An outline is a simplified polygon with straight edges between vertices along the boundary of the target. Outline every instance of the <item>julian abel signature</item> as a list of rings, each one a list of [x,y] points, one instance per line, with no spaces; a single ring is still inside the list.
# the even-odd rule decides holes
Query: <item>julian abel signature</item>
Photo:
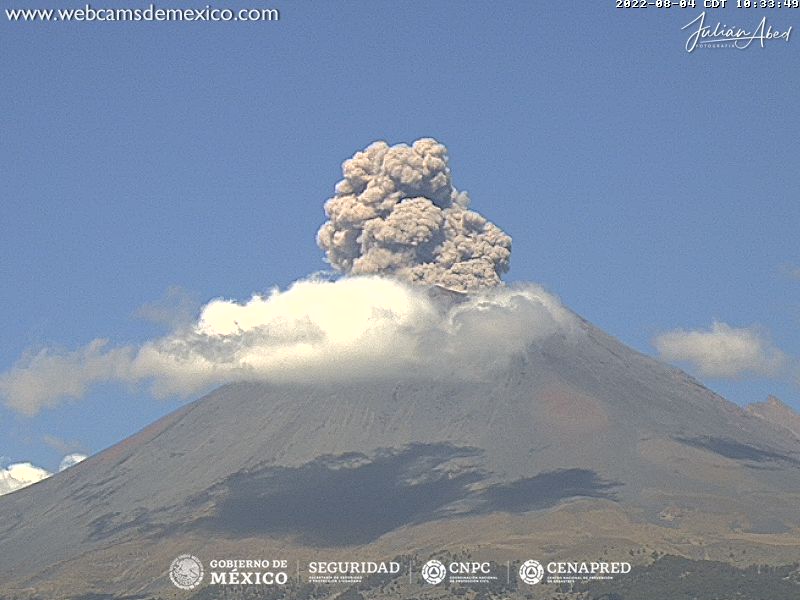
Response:
[[[778,30],[767,24],[767,19],[765,15],[753,31],[738,27],[725,25],[719,22],[713,28],[706,24],[706,12],[704,11],[690,22],[681,28],[683,30],[695,26],[686,42],[686,49],[690,54],[699,46],[717,43],[728,43],[738,49],[743,50],[749,47],[757,39],[763,49],[767,40],[780,40],[789,41],[793,26],[783,31]]]

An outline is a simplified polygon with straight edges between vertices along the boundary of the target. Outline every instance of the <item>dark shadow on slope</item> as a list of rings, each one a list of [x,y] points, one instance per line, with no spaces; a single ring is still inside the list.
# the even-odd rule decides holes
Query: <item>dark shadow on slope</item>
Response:
[[[111,537],[117,534],[121,533],[134,529],[140,534],[159,530],[157,526],[152,525],[150,512],[143,508],[138,508],[127,513],[116,512],[106,513],[97,517],[89,522],[90,532],[86,540],[95,541]]]
[[[469,494],[468,487],[485,476],[473,466],[458,466],[450,461],[474,458],[480,452],[473,448],[458,448],[445,444],[411,445],[400,451],[383,451],[373,458],[354,453],[336,457],[322,457],[298,468],[268,468],[255,472],[234,474],[225,481],[223,499],[217,503],[216,515],[200,522],[205,528],[237,536],[264,534],[297,536],[306,543],[317,545],[350,545],[368,542],[400,526],[429,518],[446,505]]]
[[[334,457],[321,457],[298,468],[272,467],[232,475],[223,483],[194,500],[198,506],[213,502],[216,513],[189,524],[217,533],[234,536],[266,535],[295,537],[307,544],[321,546],[343,546],[367,543],[394,529],[454,515],[453,505],[461,506],[458,515],[524,511],[552,507],[565,498],[582,497],[615,499],[611,489],[620,484],[601,480],[592,470],[568,469],[545,473],[507,484],[497,484],[475,491],[475,484],[487,480],[489,475],[478,466],[482,451],[468,447],[457,447],[447,444],[414,444],[401,449],[382,450],[373,457],[355,453]]]
[[[679,437],[673,438],[677,441],[690,446],[707,450],[733,460],[746,461],[761,463],[779,461],[799,465],[800,461],[793,457],[776,451],[756,447],[730,439],[710,436],[700,436],[691,438]]]
[[[521,479],[508,484],[500,484],[490,487],[481,494],[484,504],[481,511],[488,512],[500,511],[507,512],[521,512],[552,507],[567,498],[583,497],[616,500],[616,496],[612,489],[619,487],[621,483],[602,480],[593,470],[577,469],[565,469],[542,473],[533,477]]]

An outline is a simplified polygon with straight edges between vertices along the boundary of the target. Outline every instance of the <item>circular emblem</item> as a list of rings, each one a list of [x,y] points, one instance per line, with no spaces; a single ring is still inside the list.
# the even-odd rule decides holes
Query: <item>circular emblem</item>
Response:
[[[535,560],[527,560],[520,566],[519,573],[520,579],[525,583],[531,585],[537,584],[542,581],[544,574],[544,570],[541,564]]]
[[[426,562],[423,566],[421,572],[423,579],[428,583],[434,585],[441,583],[446,578],[446,569],[444,564],[437,560],[433,559]]]
[[[170,566],[169,575],[170,579],[175,586],[184,590],[191,590],[198,586],[202,581],[204,574],[202,563],[197,557],[189,554],[183,554],[174,559]]]

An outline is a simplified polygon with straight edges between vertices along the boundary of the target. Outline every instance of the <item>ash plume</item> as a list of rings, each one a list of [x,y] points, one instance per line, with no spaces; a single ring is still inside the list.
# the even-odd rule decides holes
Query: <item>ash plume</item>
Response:
[[[205,304],[197,318],[187,317],[187,302],[180,291],[171,290],[165,302],[142,308],[140,315],[171,324],[171,333],[136,345],[118,345],[100,338],[72,351],[47,347],[29,351],[0,376],[0,402],[22,414],[34,415],[69,398],[80,399],[94,386],[110,382],[149,386],[156,397],[185,396],[235,381],[301,382],[373,379],[404,374],[440,379],[488,376],[533,345],[556,334],[574,331],[576,322],[558,300],[536,285],[501,286],[501,275],[509,269],[511,238],[481,215],[468,209],[469,197],[452,186],[446,146],[432,139],[419,139],[410,146],[375,142],[343,163],[344,179],[337,184],[335,194],[324,206],[329,219],[318,232],[318,241],[333,268],[351,276],[328,281],[311,276],[294,282],[287,290],[255,295],[244,303],[220,298]],[[441,302],[430,291],[413,284],[434,285],[469,294],[455,303]]]
[[[342,169],[344,177],[336,186],[335,195],[325,203],[325,212],[328,218],[317,234],[318,245],[326,252],[327,260],[335,269],[348,274],[378,274],[391,275],[411,283],[434,284],[461,291],[497,286],[501,283],[501,275],[508,270],[511,251],[511,237],[478,213],[468,209],[469,199],[465,192],[460,192],[452,186],[446,146],[433,139],[425,138],[416,141],[410,146],[403,144],[390,147],[385,141],[375,142],[343,163]]]

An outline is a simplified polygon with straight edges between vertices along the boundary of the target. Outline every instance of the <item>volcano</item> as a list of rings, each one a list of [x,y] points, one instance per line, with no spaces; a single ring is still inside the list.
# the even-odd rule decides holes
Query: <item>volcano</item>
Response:
[[[202,557],[282,557],[292,561],[314,556],[374,559],[468,548],[500,561],[536,556],[580,560],[600,555],[637,560],[651,552],[743,564],[792,562],[800,549],[800,445],[794,412],[774,400],[747,411],[712,392],[685,373],[635,351],[580,318],[578,335],[555,334],[532,346],[490,377],[462,381],[425,375],[389,376],[363,381],[300,384],[237,383],[226,385],[166,416],[126,440],[48,479],[0,499],[0,594],[17,597],[69,598],[89,594],[139,598],[180,597],[166,575],[171,559],[185,552]]]

